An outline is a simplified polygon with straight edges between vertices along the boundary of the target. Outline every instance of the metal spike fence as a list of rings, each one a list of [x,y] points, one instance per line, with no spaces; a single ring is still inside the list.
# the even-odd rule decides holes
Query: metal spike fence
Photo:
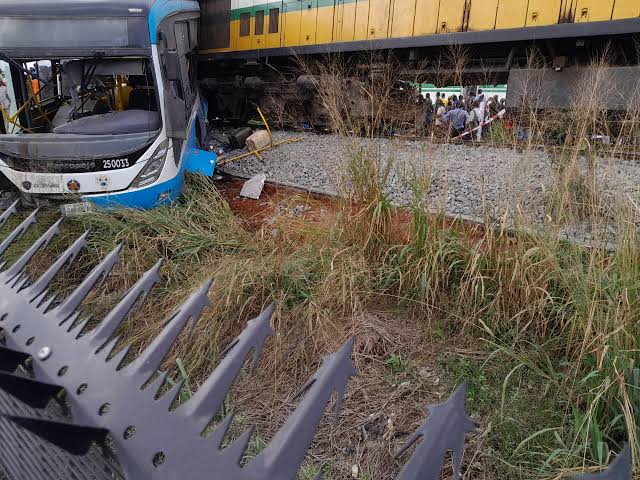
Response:
[[[337,416],[348,380],[357,373],[351,357],[354,339],[350,339],[336,352],[323,358],[318,370],[300,390],[300,403],[267,445],[256,457],[243,462],[253,431],[248,428],[232,442],[227,439],[234,415],[219,418],[224,400],[252,351],[254,367],[268,337],[274,334],[270,323],[273,305],[252,320],[230,346],[214,371],[189,400],[176,406],[182,383],[167,387],[167,373],[159,371],[164,358],[185,327],[194,326],[208,302],[209,280],[169,317],[162,331],[139,356],[125,363],[128,348],[116,350],[118,327],[159,281],[160,261],[140,278],[97,326],[91,329],[78,307],[97,284],[109,275],[118,261],[121,245],[104,258],[66,299],[59,299],[49,291],[49,285],[61,269],[75,260],[86,244],[88,232],[79,237],[40,277],[32,281],[24,271],[31,259],[59,233],[60,222],[55,223],[12,264],[0,263],[0,328],[4,336],[0,348],[0,463],[9,479],[25,480],[62,479],[282,480],[295,479],[332,395],[337,394]],[[398,454],[418,444],[397,478],[401,480],[439,480],[443,462],[449,450],[454,454],[454,478],[459,478],[465,435],[475,429],[464,409],[466,385],[460,386],[446,402],[429,407],[429,417]],[[624,449],[607,472],[579,477],[583,479],[631,479],[631,459],[629,449]],[[36,210],[0,242],[0,256],[36,222]],[[16,203],[0,216],[0,228],[16,213]]]

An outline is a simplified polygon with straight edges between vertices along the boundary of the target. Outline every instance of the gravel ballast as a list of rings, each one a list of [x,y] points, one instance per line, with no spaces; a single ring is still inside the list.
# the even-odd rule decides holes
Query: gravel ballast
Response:
[[[548,215],[549,193],[555,182],[553,161],[550,154],[539,149],[520,152],[515,149],[457,144],[441,145],[422,141],[381,138],[374,140],[360,140],[363,144],[378,150],[381,161],[391,162],[392,166],[386,188],[390,197],[396,205],[407,205],[413,198],[411,178],[417,174],[431,182],[424,202],[429,209],[443,211],[448,215],[477,219],[489,217],[496,219],[523,218],[534,224],[544,222]],[[302,137],[301,141],[282,145],[261,153],[264,162],[252,155],[223,167],[226,173],[246,178],[262,173],[266,174],[268,181],[326,194],[336,194],[344,163],[354,149],[348,146],[354,140],[335,135],[306,133],[274,132],[274,142],[294,137]],[[622,196],[637,201],[640,182],[640,165],[622,159],[600,159],[594,167],[598,193],[606,202]],[[591,237],[590,228],[586,223],[567,228],[567,236],[588,241]],[[245,152],[231,151],[224,154],[228,158]],[[581,169],[587,170],[582,161]]]

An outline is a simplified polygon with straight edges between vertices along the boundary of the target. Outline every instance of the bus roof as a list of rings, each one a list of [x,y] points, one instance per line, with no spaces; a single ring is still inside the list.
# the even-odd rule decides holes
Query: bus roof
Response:
[[[0,5],[0,16],[12,16],[39,17],[43,16],[60,17],[125,17],[140,16],[147,17],[155,0],[1,0]]]

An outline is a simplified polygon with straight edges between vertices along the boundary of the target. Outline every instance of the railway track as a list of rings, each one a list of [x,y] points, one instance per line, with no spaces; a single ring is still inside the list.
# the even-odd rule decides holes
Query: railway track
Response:
[[[453,143],[462,144],[471,147],[488,147],[504,149],[514,149],[518,151],[533,150],[547,152],[553,156],[557,156],[568,150],[574,149],[574,147],[569,145],[547,145],[539,143],[529,143],[525,141],[516,142],[510,141],[495,141],[495,140],[479,142],[475,141],[467,141],[458,139],[454,140],[444,137],[435,136],[431,137],[419,135],[405,135],[399,134],[387,137],[410,141],[428,141],[435,144],[441,145],[445,145]],[[598,147],[591,153],[587,147],[580,151],[580,155],[586,155],[590,153],[594,156],[607,159],[615,160],[640,161],[640,147],[635,147],[606,146],[596,144]]]
[[[396,206],[411,205],[414,193],[407,176],[421,171],[429,185],[424,200],[431,212],[477,224],[484,224],[487,217],[495,225],[504,225],[505,218],[514,218],[519,224],[529,225],[531,233],[547,222],[549,194],[553,189],[555,178],[555,167],[547,149],[527,148],[525,153],[509,147],[473,143],[453,144],[446,148],[441,144],[432,144],[428,147],[414,139],[404,138],[398,143],[388,137],[375,140],[381,159],[391,158],[393,162],[385,182],[385,193]],[[344,151],[343,139],[335,135],[296,134],[303,140],[261,153],[262,161],[255,157],[246,157],[223,168],[224,173],[243,180],[264,172],[268,184],[327,197],[338,195],[342,163],[349,153]],[[626,163],[620,161],[595,163],[591,168],[586,160],[579,162],[579,166],[587,175],[589,167],[598,180],[602,196],[613,197],[620,195],[634,197],[640,180],[640,165],[633,160]],[[610,250],[615,249],[615,232],[607,231],[604,244],[598,229],[586,220],[562,229],[561,238],[580,245],[603,247]],[[279,140],[292,136],[291,132],[274,131],[274,139]]]

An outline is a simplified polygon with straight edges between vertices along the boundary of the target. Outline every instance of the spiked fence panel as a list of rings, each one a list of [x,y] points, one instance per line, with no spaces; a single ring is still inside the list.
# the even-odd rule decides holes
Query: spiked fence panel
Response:
[[[448,451],[453,451],[454,469],[454,480],[459,478],[466,433],[471,432],[475,429],[475,424],[466,414],[464,405],[467,389],[466,383],[459,387],[446,402],[428,407],[429,417],[423,424],[409,439],[398,455],[400,455],[407,449],[420,440],[415,452],[399,474],[398,480],[410,480],[415,479],[436,480],[440,478],[444,458]]]
[[[632,464],[631,451],[628,445],[627,445],[610,465],[607,471],[597,473],[581,475],[575,479],[577,480],[632,480]]]
[[[273,439],[257,457],[240,466],[252,433],[248,429],[227,447],[225,437],[234,417],[230,414],[211,429],[207,428],[218,412],[233,382],[241,371],[251,351],[255,362],[267,338],[273,333],[270,324],[273,306],[251,321],[230,347],[219,365],[191,399],[176,408],[171,408],[183,385],[175,385],[162,394],[167,374],[158,371],[165,356],[185,326],[194,326],[207,302],[211,282],[206,282],[172,315],[161,332],[139,356],[124,365],[127,349],[115,351],[117,329],[136,304],[147,295],[159,278],[160,262],[140,278],[101,322],[92,330],[86,330],[88,319],[82,318],[78,308],[87,295],[116,265],[121,247],[117,247],[98,264],[71,294],[58,302],[48,291],[48,285],[64,265],[74,260],[86,243],[86,233],[77,240],[36,281],[30,281],[24,270],[30,259],[59,232],[57,222],[15,262],[0,273],[0,328],[4,330],[5,342],[0,352],[0,362],[4,370],[0,375],[1,438],[0,458],[10,477],[22,480],[49,478],[98,478],[231,479],[246,480],[295,478],[321,418],[334,392],[341,398],[349,377],[356,373],[351,357],[353,341],[349,341],[337,352],[324,358],[320,367],[301,391],[301,402]],[[35,222],[35,211],[14,230],[0,246],[0,255]],[[2,225],[14,211],[13,207],[0,218]]]
[[[453,479],[458,480],[460,476],[460,471],[465,439],[465,435],[475,429],[475,424],[467,415],[464,404],[467,391],[467,383],[465,382],[455,390],[448,400],[443,403],[427,406],[429,417],[414,434],[410,436],[403,448],[395,455],[399,457],[415,444],[418,443],[413,454],[403,467],[396,480],[437,480],[441,478],[443,461],[448,452],[452,452],[453,460]],[[630,449],[627,445],[611,464],[607,471],[598,473],[578,476],[574,480],[632,480],[632,462]]]
[[[57,221],[12,264],[0,263],[0,326],[4,339],[0,346],[0,463],[11,479],[30,480],[120,479],[243,480],[282,480],[295,478],[333,393],[337,394],[336,415],[339,411],[347,380],[357,373],[351,359],[353,338],[346,342],[340,350],[324,358],[320,367],[302,388],[298,406],[262,452],[241,466],[253,430],[248,429],[230,444],[225,440],[234,418],[229,414],[211,427],[212,421],[221,411],[225,398],[252,351],[254,368],[267,338],[274,333],[270,325],[273,305],[252,320],[228,348],[218,366],[189,400],[175,407],[182,383],[167,387],[167,373],[158,371],[164,358],[184,328],[195,325],[208,302],[209,280],[170,316],[160,334],[134,360],[126,361],[128,348],[116,350],[118,327],[160,280],[161,261],[142,276],[94,329],[88,329],[89,319],[82,317],[79,307],[90,292],[116,266],[122,246],[107,255],[67,297],[59,300],[48,291],[50,283],[64,266],[74,261],[86,244],[87,232],[78,238],[40,277],[32,281],[24,271],[30,261],[60,230]],[[446,453],[453,452],[453,478],[459,479],[465,436],[476,427],[463,408],[468,385],[463,384],[443,403],[428,407],[429,417],[409,439],[399,455],[418,444],[396,479],[401,480],[439,480]],[[576,479],[631,480],[631,453],[627,446],[605,472],[583,475]],[[0,257],[37,219],[34,211],[0,242]],[[0,228],[16,211],[15,204],[0,216]]]

